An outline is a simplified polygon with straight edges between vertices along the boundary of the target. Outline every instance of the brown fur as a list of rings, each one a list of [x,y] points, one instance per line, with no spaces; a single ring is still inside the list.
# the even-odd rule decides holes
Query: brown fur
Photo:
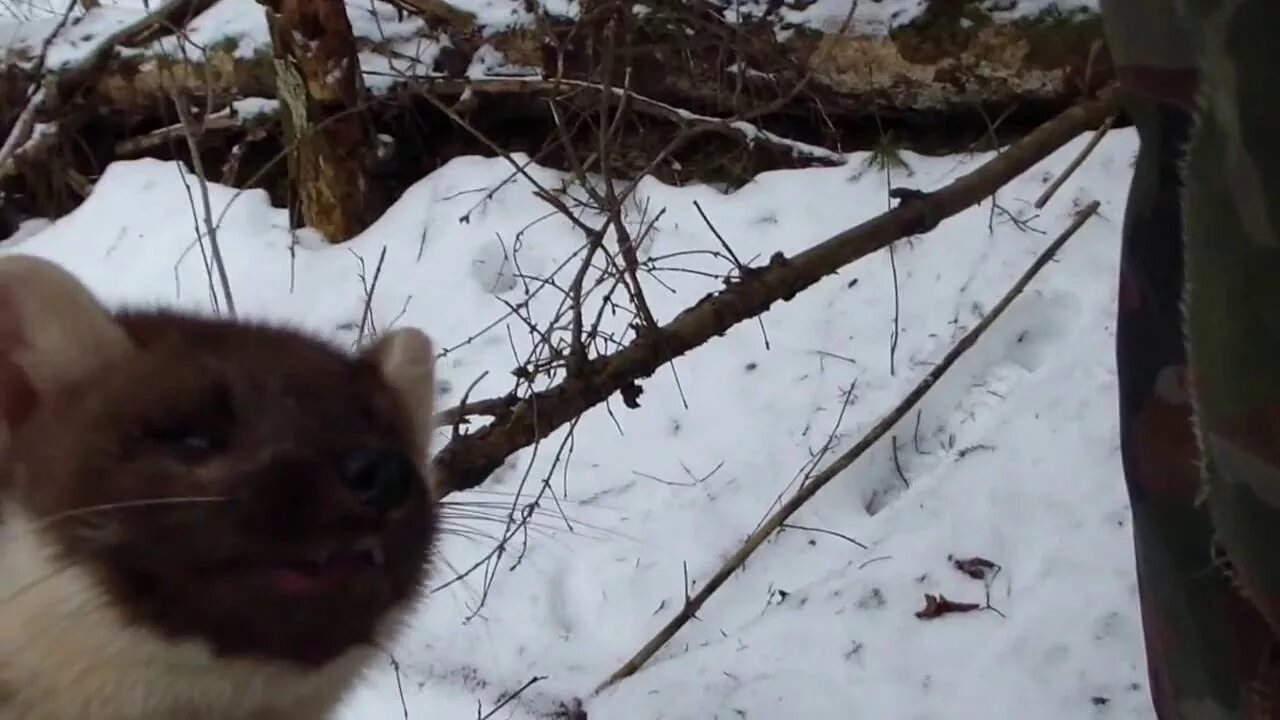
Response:
[[[435,500],[425,476],[434,386],[430,342],[415,330],[397,331],[352,356],[292,330],[154,311],[108,314],[74,278],[46,262],[13,256],[0,259],[0,422],[4,427],[0,476],[0,720],[160,717],[208,718],[325,717],[377,655],[370,648],[387,640],[421,594],[436,530]]]

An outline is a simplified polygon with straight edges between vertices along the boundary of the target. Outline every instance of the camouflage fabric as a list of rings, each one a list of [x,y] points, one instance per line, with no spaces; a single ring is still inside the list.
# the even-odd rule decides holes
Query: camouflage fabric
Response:
[[[1160,720],[1280,719],[1280,528],[1280,244],[1280,141],[1266,130],[1280,130],[1280,107],[1271,101],[1268,89],[1280,86],[1280,43],[1267,35],[1280,25],[1280,3],[1275,0],[1102,0],[1108,38],[1141,140],[1124,228],[1117,335],[1123,457],[1134,519],[1135,547],[1153,702]]]

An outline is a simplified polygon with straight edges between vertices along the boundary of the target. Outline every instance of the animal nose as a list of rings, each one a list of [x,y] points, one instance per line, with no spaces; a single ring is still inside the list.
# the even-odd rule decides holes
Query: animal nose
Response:
[[[403,453],[390,448],[359,449],[349,454],[344,462],[341,478],[343,485],[366,508],[382,514],[388,513],[403,505],[410,498],[412,485],[417,474],[416,468]]]

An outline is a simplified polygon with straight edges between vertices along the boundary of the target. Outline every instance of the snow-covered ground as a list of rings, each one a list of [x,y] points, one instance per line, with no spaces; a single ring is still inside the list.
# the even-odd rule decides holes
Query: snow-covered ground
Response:
[[[1113,131],[1038,216],[1029,204],[1086,142],[1081,137],[999,192],[999,204],[1035,229],[1021,229],[987,202],[896,248],[899,337],[890,373],[895,308],[894,278],[887,250],[858,262],[755,322],[743,324],[645,381],[641,409],[598,408],[583,418],[563,454],[564,430],[518,457],[459,508],[503,512],[528,471],[527,498],[562,454],[551,484],[564,511],[545,501],[517,564],[515,552],[430,596],[395,652],[399,674],[389,664],[372,675],[344,712],[344,720],[384,720],[408,718],[475,718],[534,677],[543,678],[493,717],[542,718],[561,700],[587,694],[676,613],[689,584],[699,586],[795,485],[797,475],[832,437],[828,459],[852,445],[985,312],[1084,203],[1097,198],[1102,209],[896,432],[897,460],[887,440],[835,480],[750,560],[643,670],[585,705],[591,717],[618,720],[738,718],[875,719],[1149,718],[1127,505],[1119,464],[1112,342],[1120,222],[1137,139],[1131,130]],[[260,192],[210,188],[233,291],[241,313],[289,322],[350,342],[364,303],[360,258],[369,277],[384,247],[387,257],[373,297],[377,325],[414,324],[432,333],[441,348],[442,405],[452,405],[482,373],[473,399],[511,390],[511,370],[532,345],[525,324],[507,313],[541,285],[521,279],[554,275],[566,286],[581,235],[539,201],[503,160],[463,157],[416,183],[372,228],[342,247],[328,247],[303,230],[293,253],[285,215]],[[665,211],[643,253],[671,271],[644,280],[650,304],[661,322],[718,286],[727,264],[689,251],[721,248],[692,205],[696,200],[742,259],[795,252],[885,209],[885,177],[856,153],[845,167],[769,173],[732,194],[644,182],[637,205]],[[161,303],[208,310],[210,286],[195,240],[190,175],[177,163],[141,160],[110,165],[83,206],[55,223],[32,221],[0,251],[38,254],[61,262],[112,304]],[[983,604],[988,590],[950,565],[951,557],[985,557],[1003,568],[989,587],[992,610],[918,620],[926,593]],[[905,154],[914,175],[897,170],[894,183],[932,189],[971,169],[988,155],[928,158]],[[483,558],[494,542],[473,532],[444,540],[438,584]],[[561,299],[545,286],[528,304],[534,322],[549,320]],[[464,524],[481,534],[498,535],[502,525],[477,518]],[[558,173],[535,168],[540,183],[556,185]],[[627,319],[620,313],[604,325],[619,332]]]

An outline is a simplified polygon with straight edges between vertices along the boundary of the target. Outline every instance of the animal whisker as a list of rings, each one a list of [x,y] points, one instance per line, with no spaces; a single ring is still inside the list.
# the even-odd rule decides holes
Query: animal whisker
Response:
[[[513,527],[526,527],[530,533],[546,539],[554,539],[556,535],[555,531],[535,525],[520,526],[518,524]],[[479,533],[485,532],[471,525],[459,521],[459,518],[450,518],[456,522],[441,526],[456,529],[461,529],[470,530]],[[473,518],[470,520],[476,520],[489,523],[495,525],[506,525],[505,521],[494,518]],[[492,541],[496,542],[500,539],[495,535],[488,535],[486,532],[486,537]]]
[[[438,556],[440,562],[453,573],[462,589],[468,593],[472,602],[478,603],[482,598],[480,591],[475,588],[473,583],[469,582],[464,575],[451,560],[450,560],[441,553]],[[432,588],[429,592],[434,593],[442,589],[448,585]]]
[[[508,499],[507,505],[510,500],[533,495],[529,490],[517,491],[492,489],[472,488],[450,496],[445,502],[494,502],[494,501],[463,499],[475,496],[489,496]],[[556,502],[562,505],[567,505],[614,511],[620,510],[619,508],[602,505],[589,499],[585,500],[579,500],[557,497]]]
[[[112,511],[154,506],[225,502],[231,501],[229,497],[223,496],[193,496],[185,497],[150,498],[84,506],[48,515],[37,519],[32,530],[40,529],[59,522]]]
[[[577,517],[543,508],[534,508],[528,514],[544,516],[555,520],[557,529],[577,532],[573,526],[579,526],[617,537],[635,541],[639,539],[605,527],[586,522]],[[498,510],[501,514],[491,514],[486,517],[500,518],[505,522],[507,518],[512,516],[511,504],[504,502],[480,501],[447,501],[440,503],[441,512],[451,512],[456,508],[463,508],[476,511],[487,511]],[[564,527],[566,521],[571,527]]]
[[[491,534],[485,533],[464,528],[446,528],[442,527],[440,530],[440,537],[454,537],[480,544],[496,542],[498,538]]]
[[[441,518],[472,519],[501,523],[514,522],[521,523],[530,527],[535,527],[551,531],[564,531],[563,526],[535,521],[531,518],[526,519],[509,513],[483,512],[475,510],[465,510],[449,509],[440,513]]]

